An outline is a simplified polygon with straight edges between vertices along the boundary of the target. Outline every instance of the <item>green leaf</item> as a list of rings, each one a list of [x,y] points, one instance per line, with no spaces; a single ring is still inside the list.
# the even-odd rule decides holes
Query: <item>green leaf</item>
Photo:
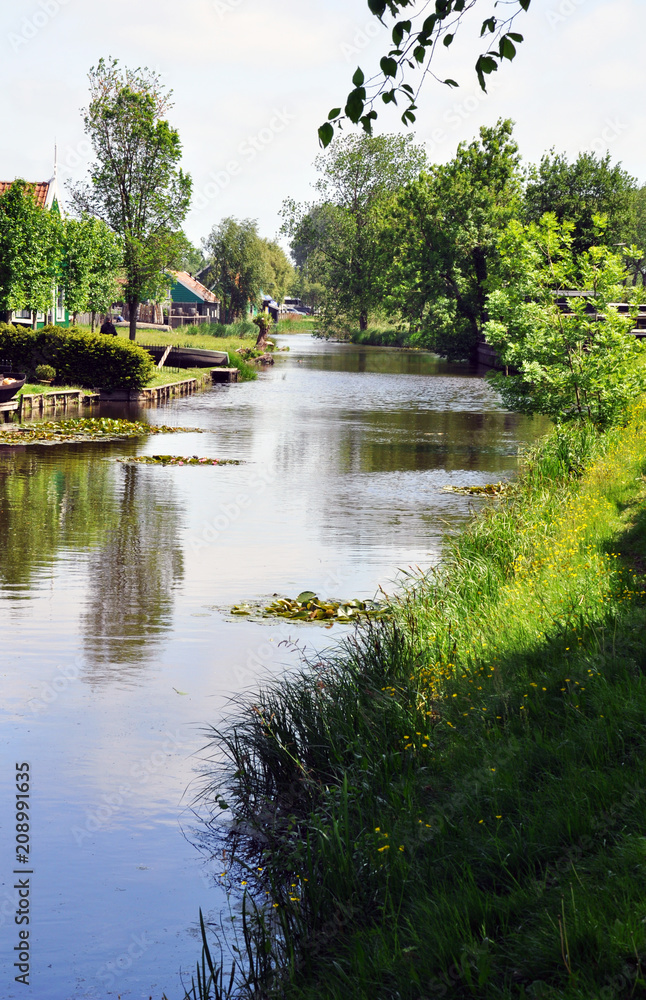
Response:
[[[512,61],[516,54],[516,48],[507,34],[501,38],[499,46],[500,58],[505,58]]]
[[[301,603],[305,603],[314,600],[318,600],[316,592],[306,590],[302,592],[297,596],[296,600]]]
[[[395,45],[399,46],[405,34],[409,34],[411,30],[411,20],[397,22],[392,31],[392,39]]]
[[[359,66],[353,75],[352,80],[353,84],[358,88],[362,86],[365,78],[363,72]]]
[[[333,127],[328,121],[318,128],[319,142],[323,148],[327,148],[332,140],[334,133]]]
[[[459,85],[455,80],[448,78],[442,82],[452,88],[456,88],[460,86]]]
[[[349,94],[345,108],[345,112],[347,116],[354,124],[358,123],[364,109],[365,89],[361,87],[356,89]]]
[[[490,17],[483,22],[481,30],[481,38],[486,32],[490,33],[494,33],[496,28],[496,17]]]
[[[423,63],[425,58],[426,52],[425,46],[420,45],[416,46],[413,53],[414,57],[419,64]]]
[[[449,33],[444,36],[443,43],[445,47],[446,47],[450,46],[454,38],[454,34]]]
[[[341,113],[342,108],[334,108],[329,112],[328,119],[328,120],[332,120],[337,118]]]
[[[363,127],[364,131],[368,134],[372,135],[372,123],[377,117],[377,112],[372,109],[369,113],[361,117],[360,121]]]
[[[386,77],[395,77],[397,73],[397,63],[395,59],[384,55],[380,61],[380,66],[383,72]]]
[[[434,13],[428,16],[423,23],[422,28],[420,33],[424,35],[430,36],[434,29],[437,22],[437,17]]]
[[[482,90],[486,90],[484,75],[489,74],[497,70],[497,64],[491,56],[488,55],[484,56],[480,56],[476,63],[476,71],[479,81]]]
[[[522,9],[526,12],[529,8],[531,0],[519,0],[520,5]]]

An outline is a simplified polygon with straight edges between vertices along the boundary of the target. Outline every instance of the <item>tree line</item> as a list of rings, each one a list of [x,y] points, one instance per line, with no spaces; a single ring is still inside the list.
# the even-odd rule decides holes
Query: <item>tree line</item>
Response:
[[[370,318],[390,321],[406,332],[409,344],[430,349],[453,360],[471,359],[489,318],[488,298],[503,280],[501,268],[501,241],[510,224],[537,225],[546,213],[571,224],[571,250],[575,261],[598,242],[620,253],[624,268],[623,283],[643,287],[646,271],[646,256],[636,247],[646,245],[646,188],[607,156],[584,152],[572,161],[552,150],[536,165],[523,165],[510,120],[500,120],[495,126],[481,128],[478,139],[460,144],[454,157],[445,164],[429,164],[423,146],[416,145],[412,137],[352,134],[340,139],[314,162],[319,173],[318,199],[308,203],[285,202],[283,227],[299,274],[323,287],[321,308],[324,322],[331,330],[348,323],[366,331]],[[576,267],[567,279],[575,285],[580,276]]]

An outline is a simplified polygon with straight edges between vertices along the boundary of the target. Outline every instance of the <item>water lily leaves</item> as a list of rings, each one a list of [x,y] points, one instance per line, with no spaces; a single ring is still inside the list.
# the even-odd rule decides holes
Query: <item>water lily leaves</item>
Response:
[[[163,425],[150,425],[144,422],[107,418],[71,418],[73,419],[40,421],[35,423],[0,428],[0,444],[13,446],[18,445],[39,444],[52,445],[76,441],[87,441],[100,440],[107,441],[141,437],[153,434],[185,432],[202,433],[201,428],[174,427]]]
[[[354,599],[346,602],[330,600],[320,600],[313,591],[304,591],[295,599],[279,598],[264,608],[262,617],[280,617],[292,620],[313,621],[324,621],[342,623],[350,623],[358,620],[362,617],[383,618],[385,614],[383,606],[377,602]],[[231,613],[242,613],[234,609]]]
[[[498,483],[492,484],[469,486],[456,486],[446,485],[442,487],[442,492],[449,492],[462,495],[483,496],[498,497],[502,496],[511,488],[509,483],[498,482]]]
[[[116,460],[124,464],[140,464],[170,466],[203,465],[213,466],[218,465],[239,465],[244,463],[238,460],[210,458],[201,458],[197,456],[157,455],[146,455],[142,456],[126,456]]]

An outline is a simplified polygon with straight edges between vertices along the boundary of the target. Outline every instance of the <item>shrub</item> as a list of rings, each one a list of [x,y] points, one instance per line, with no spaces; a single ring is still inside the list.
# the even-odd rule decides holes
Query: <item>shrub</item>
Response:
[[[35,375],[39,380],[52,381],[56,376],[56,371],[52,366],[44,364],[38,364],[35,369]]]
[[[0,357],[31,373],[40,365],[50,365],[55,368],[59,378],[67,383],[87,388],[122,389],[139,389],[144,387],[154,372],[154,363],[148,352],[136,344],[118,338],[85,332],[75,327],[67,329],[51,326],[36,331],[5,325],[0,327]]]

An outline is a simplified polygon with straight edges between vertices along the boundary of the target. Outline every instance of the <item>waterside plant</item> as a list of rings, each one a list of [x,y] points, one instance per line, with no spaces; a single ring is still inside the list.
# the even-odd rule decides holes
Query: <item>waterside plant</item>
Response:
[[[629,424],[600,434],[590,427],[558,429],[526,460],[524,473],[500,502],[488,506],[449,547],[441,567],[412,579],[392,608],[392,621],[370,622],[337,650],[241,702],[230,725],[211,733],[212,778],[205,792],[218,830],[218,814],[229,820],[224,883],[243,896],[242,929],[228,963],[203,925],[203,976],[193,983],[187,997],[279,997],[285,1000],[418,1000],[432,996],[564,1000],[646,997],[646,680],[646,405],[634,406]]]
[[[148,424],[140,421],[106,418],[72,418],[63,420],[48,420],[25,424],[0,427],[0,445],[14,446],[32,444],[43,444],[50,445],[75,441],[108,440],[118,440],[141,437],[153,434],[159,434],[185,432],[202,433],[201,429]]]

